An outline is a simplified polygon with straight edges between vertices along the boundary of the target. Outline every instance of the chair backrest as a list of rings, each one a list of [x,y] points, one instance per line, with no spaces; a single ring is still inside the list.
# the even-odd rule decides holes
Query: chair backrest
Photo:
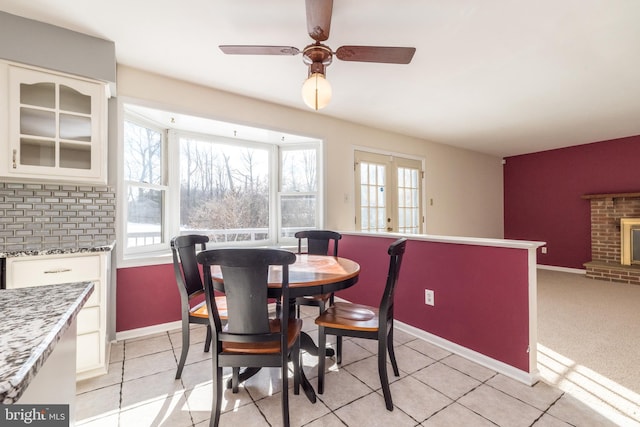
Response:
[[[196,259],[196,253],[197,249],[206,250],[206,244],[209,240],[208,236],[198,235],[185,235],[174,237],[171,241],[171,247],[173,258],[174,272],[183,303],[193,296],[203,293],[204,290],[201,276]]]
[[[224,333],[215,304],[213,280],[211,274],[204,274],[206,299],[209,311],[212,315],[214,339],[218,344],[222,341],[245,342],[262,342],[280,340],[280,333],[271,335],[268,312],[268,300],[269,266],[278,266],[281,270],[281,279],[282,297],[286,302],[289,297],[289,265],[296,261],[295,253],[278,249],[235,248],[236,249],[214,249],[201,252],[197,256],[197,260],[203,267],[203,271],[210,272],[212,266],[220,266],[227,303],[227,324]],[[281,312],[281,319],[289,319],[289,305],[284,303]],[[286,320],[281,322],[283,333],[286,333]]]
[[[313,255],[330,255],[329,248],[330,241],[334,241],[332,256],[338,256],[338,242],[342,237],[341,233],[327,230],[306,230],[297,232],[293,235],[298,239],[298,254],[302,253],[302,240],[307,239],[307,253]]]
[[[384,319],[389,319],[393,317],[394,297],[395,290],[398,279],[407,240],[406,238],[401,238],[392,243],[389,247],[388,252],[390,259],[388,274],[384,292],[382,296],[379,310],[380,322]]]

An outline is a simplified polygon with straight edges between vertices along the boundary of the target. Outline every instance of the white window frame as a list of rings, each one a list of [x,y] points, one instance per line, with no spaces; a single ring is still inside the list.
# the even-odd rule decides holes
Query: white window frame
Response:
[[[170,246],[170,239],[181,232],[179,223],[180,215],[180,187],[179,162],[172,162],[167,159],[176,159],[180,157],[179,145],[177,141],[177,134],[190,135],[223,142],[225,137],[203,134],[197,132],[177,131],[149,121],[141,121],[132,114],[126,111],[126,105],[137,105],[169,112],[173,110],[163,107],[151,106],[142,101],[122,98],[119,103],[117,166],[118,209],[117,232],[118,240],[124,242],[126,238],[127,216],[127,202],[126,193],[127,185],[124,181],[124,169],[123,148],[124,140],[124,120],[132,121],[156,129],[167,129],[163,134],[163,178],[166,185],[163,215],[163,244],[126,249],[125,243],[116,246],[118,266],[125,267],[171,263]],[[324,142],[318,139],[315,143],[303,142],[290,142],[283,139],[280,143],[247,141],[237,138],[225,138],[229,141],[270,149],[270,172],[269,200],[270,216],[269,220],[270,240],[258,242],[241,242],[237,246],[290,246],[295,242],[295,238],[280,238],[280,173],[281,149],[312,148],[316,149],[317,175],[317,194],[316,221],[318,229],[324,227],[325,210],[325,195],[324,188],[325,172],[323,168],[325,151]],[[264,129],[271,133],[275,131]]]
[[[282,244],[297,244],[295,237],[282,237],[281,216],[281,196],[296,195],[304,196],[309,195],[316,195],[316,204],[315,221],[319,229],[323,228],[324,209],[325,203],[323,195],[325,194],[323,188],[324,178],[323,155],[322,145],[305,143],[299,144],[288,144],[279,146],[277,157],[278,164],[277,207],[278,211],[276,228],[278,241]],[[285,192],[281,190],[282,172],[282,162],[283,152],[296,150],[297,149],[316,149],[316,183],[317,187],[315,192],[300,192],[296,193],[290,192]]]
[[[121,230],[123,255],[133,257],[143,254],[151,254],[164,251],[169,247],[170,234],[169,230],[170,224],[167,206],[170,202],[171,194],[172,193],[169,185],[169,172],[167,164],[165,160],[168,154],[168,138],[167,131],[157,124],[136,116],[132,113],[123,118],[122,126],[124,129],[124,121],[132,122],[140,126],[158,131],[162,135],[161,154],[162,184],[158,185],[124,180],[124,158],[119,163],[120,168],[119,180],[122,184],[120,202],[123,221]],[[130,186],[142,187],[156,190],[164,192],[162,211],[161,238],[161,243],[147,246],[127,248],[126,237],[127,239],[127,221],[123,219],[128,218],[128,204],[127,191]],[[124,141],[122,138],[120,146],[123,147]],[[124,150],[119,150],[121,157]]]

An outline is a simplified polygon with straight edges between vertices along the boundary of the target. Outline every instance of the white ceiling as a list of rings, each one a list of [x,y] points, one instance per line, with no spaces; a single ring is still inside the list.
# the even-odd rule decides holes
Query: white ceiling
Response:
[[[411,65],[395,65],[333,61],[326,74],[334,90],[330,105],[319,113],[498,156],[507,156],[640,134],[640,0],[367,0],[334,0],[330,37],[326,43],[335,51],[340,45],[416,46],[417,50]],[[305,1],[299,0],[0,0],[0,10],[115,41],[118,63],[305,110],[299,91],[308,71],[300,56],[249,56],[225,55],[216,47],[221,44],[253,44],[293,46],[301,49],[312,42],[306,31]]]

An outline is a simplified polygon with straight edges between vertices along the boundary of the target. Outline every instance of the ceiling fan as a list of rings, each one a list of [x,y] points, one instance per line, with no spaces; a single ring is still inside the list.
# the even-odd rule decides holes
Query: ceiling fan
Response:
[[[322,43],[329,38],[333,4],[333,0],[306,0],[307,28],[309,35],[316,42],[306,46],[302,50],[291,46],[235,45],[219,45],[220,49],[226,54],[257,55],[296,55],[302,52],[303,62],[309,66],[308,78],[303,85],[302,92],[305,103],[310,107],[316,110],[323,108],[328,104],[331,98],[331,87],[326,79],[326,67],[331,64],[334,55],[339,59],[345,61],[367,62],[397,64],[407,64],[411,62],[416,49],[412,47],[356,46],[352,45],[341,46],[335,52],[328,46]]]

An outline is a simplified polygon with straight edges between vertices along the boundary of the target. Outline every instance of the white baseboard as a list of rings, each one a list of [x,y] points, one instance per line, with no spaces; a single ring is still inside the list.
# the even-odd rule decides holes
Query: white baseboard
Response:
[[[154,334],[179,329],[181,328],[181,320],[172,322],[161,324],[136,329],[128,330],[116,333],[116,341],[120,341],[128,339],[143,337]]]
[[[530,386],[534,384],[538,381],[538,373],[537,369],[531,373],[526,372],[484,355],[417,328],[396,320],[394,324],[400,330],[444,349],[486,367],[511,378]],[[143,337],[158,333],[174,330],[179,330],[181,327],[181,320],[172,322],[135,329],[116,333],[116,341]],[[336,298],[336,300],[347,301],[340,298]]]
[[[537,369],[531,373],[523,371],[505,363],[459,345],[437,336],[399,321],[395,320],[394,325],[400,330],[444,349],[497,372],[530,386],[534,385],[539,379],[539,375]]]
[[[407,333],[444,349],[502,374],[530,386],[539,381],[539,374],[537,368],[531,373],[521,370],[507,364],[462,346],[425,331],[396,320],[394,320],[394,324],[397,329]],[[336,297],[336,301],[349,301]]]
[[[584,275],[586,274],[586,270],[585,269],[581,269],[562,267],[545,265],[537,264],[537,268],[541,269],[557,271]]]

